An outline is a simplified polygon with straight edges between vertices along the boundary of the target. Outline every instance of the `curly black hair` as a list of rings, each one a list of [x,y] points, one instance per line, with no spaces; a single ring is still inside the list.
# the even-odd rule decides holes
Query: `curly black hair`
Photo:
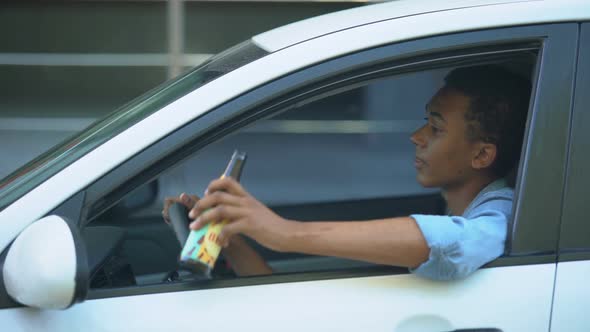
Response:
[[[457,68],[448,73],[444,80],[447,87],[454,89],[470,98],[470,105],[465,117],[467,124],[467,138],[472,141],[479,140],[497,145],[497,152],[496,159],[490,169],[496,176],[505,177],[516,165],[520,157],[531,91],[531,85],[529,80],[521,76],[511,72],[498,65],[478,65],[480,66],[463,67]]]

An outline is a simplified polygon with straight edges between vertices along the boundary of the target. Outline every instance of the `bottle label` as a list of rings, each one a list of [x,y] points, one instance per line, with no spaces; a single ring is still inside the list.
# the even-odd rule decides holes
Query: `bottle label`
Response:
[[[225,220],[221,221],[216,221],[211,223],[196,231],[191,231],[188,237],[184,247],[181,253],[181,261],[196,261],[207,265],[211,268],[213,268],[221,250],[221,246],[219,242],[219,235],[224,225],[226,225],[228,221]]]

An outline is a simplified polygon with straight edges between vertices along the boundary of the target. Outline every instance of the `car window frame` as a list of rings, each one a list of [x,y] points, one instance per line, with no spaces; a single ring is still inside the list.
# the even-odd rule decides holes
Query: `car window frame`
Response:
[[[573,91],[579,31],[577,23],[566,23],[552,26],[547,37],[551,38],[544,45],[541,56],[539,76],[533,87],[533,94],[530,107],[535,111],[529,113],[519,168],[517,185],[515,189],[515,196],[518,200],[513,213],[515,222],[511,225],[512,235],[508,237],[507,252],[513,257],[543,257],[556,259],[556,251],[561,220],[562,201],[566,174],[567,150],[570,128],[570,119],[573,108]],[[539,228],[539,220],[543,220],[543,228]],[[547,177],[548,172],[554,176]]]
[[[512,232],[508,240],[506,256],[486,266],[491,267],[555,262],[557,236],[554,228],[559,225],[549,218],[542,218],[534,224],[543,234],[534,238],[527,232],[533,219],[540,214],[523,205],[538,198],[544,192],[532,181],[527,181],[529,174],[521,174],[525,168],[535,165],[538,158],[532,151],[543,135],[558,139],[553,146],[551,163],[558,168],[563,166],[564,161],[557,147],[564,143],[560,137],[563,124],[558,129],[546,127],[535,128],[536,122],[556,118],[550,116],[551,110],[542,104],[551,96],[546,90],[568,81],[574,73],[562,70],[574,60],[569,55],[570,47],[574,51],[576,38],[571,35],[575,23],[514,27],[457,33],[397,43],[359,52],[313,66],[283,77],[247,93],[209,112],[202,117],[186,125],[132,158],[90,185],[85,191],[85,200],[82,216],[86,219],[96,211],[108,209],[113,203],[105,199],[106,193],[123,196],[141,184],[156,178],[161,171],[229,132],[243,126],[245,122],[267,115],[270,107],[277,107],[277,98],[289,99],[298,96],[301,88],[315,82],[321,81],[334,72],[348,75],[362,64],[370,64],[377,67],[386,62],[408,59],[420,59],[426,55],[435,54],[439,56],[448,53],[448,58],[437,58],[436,62],[456,61],[456,50],[486,49],[486,45],[539,43],[538,69],[546,81],[534,85],[534,93],[529,114],[527,136],[516,187],[515,215],[518,222],[510,226]],[[376,266],[360,271],[333,271],[322,273],[301,273],[290,275],[248,278],[235,280],[215,280],[204,282],[184,282],[113,290],[99,289],[89,291],[89,298],[96,298],[188,290],[310,280],[315,280],[387,274],[404,274],[409,272],[404,268]],[[552,194],[556,197],[546,210],[560,209],[564,177],[555,177],[551,187],[556,189]],[[559,104],[568,104],[570,99],[557,97]],[[548,61],[558,62],[557,66],[546,69]],[[555,59],[564,50],[569,54],[564,58]],[[536,175],[545,168],[538,167],[532,171]],[[264,109],[262,113],[252,113],[251,109]],[[560,113],[556,121],[561,124],[564,120]],[[414,66],[422,60],[412,60]],[[151,163],[159,167],[146,167]],[[169,158],[171,150],[175,158]],[[547,79],[555,76],[556,80]]]
[[[573,112],[571,120],[570,145],[569,143],[567,177],[565,188],[561,229],[560,229],[559,252],[559,262],[590,260],[590,225],[587,221],[587,217],[585,213],[586,196],[587,188],[583,185],[588,183],[588,175],[583,171],[590,166],[590,157],[584,151],[590,141],[590,131],[586,128],[590,121],[588,110],[590,106],[590,96],[586,90],[590,85],[590,22],[580,23],[580,36],[573,106]]]

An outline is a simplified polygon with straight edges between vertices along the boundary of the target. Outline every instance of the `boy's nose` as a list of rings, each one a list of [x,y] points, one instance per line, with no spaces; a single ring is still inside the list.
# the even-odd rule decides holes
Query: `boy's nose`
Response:
[[[412,142],[413,143],[418,146],[423,146],[425,141],[423,136],[421,133],[425,126],[423,126],[419,128],[411,135],[410,139]]]

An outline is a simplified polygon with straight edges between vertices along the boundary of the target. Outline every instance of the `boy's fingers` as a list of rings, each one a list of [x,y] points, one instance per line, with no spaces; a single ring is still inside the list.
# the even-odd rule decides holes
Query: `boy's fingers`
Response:
[[[199,197],[195,195],[190,195],[183,193],[177,197],[166,197],[164,200],[162,215],[166,223],[170,223],[169,212],[168,214],[169,209],[172,204],[177,203],[184,205],[189,210],[194,207],[195,203],[199,200]]]
[[[168,207],[173,204],[173,203],[177,201],[177,198],[175,197],[168,197],[164,199],[164,207]]]
[[[239,196],[245,196],[248,194],[241,185],[231,177],[226,177],[214,180],[208,185],[207,192],[210,194],[219,191],[223,191]]]
[[[221,244],[223,247],[227,247],[229,244],[231,238],[237,234],[241,233],[242,232],[243,224],[242,220],[236,220],[235,222],[229,223],[223,227],[223,228],[219,235],[219,240]]]
[[[200,215],[195,221],[191,223],[189,227],[193,230],[197,230],[201,228],[205,225],[209,223],[216,222],[220,222],[224,220],[232,220],[239,219],[243,214],[242,209],[234,206],[220,205],[216,207],[208,210],[207,210]],[[224,228],[228,226],[226,225]]]
[[[192,208],[189,212],[189,217],[193,219],[200,215],[205,210],[213,208],[218,205],[239,206],[240,204],[240,198],[234,195],[224,192],[219,191],[213,193],[198,201]]]
[[[166,223],[170,223],[170,221],[168,211],[170,207],[173,203],[177,202],[179,200],[175,197],[168,197],[164,199],[163,209],[162,212],[162,216],[164,219]]]
[[[196,203],[199,199],[198,196],[193,195],[189,195],[185,193],[182,193],[179,197],[179,202],[189,209],[193,208]]]

